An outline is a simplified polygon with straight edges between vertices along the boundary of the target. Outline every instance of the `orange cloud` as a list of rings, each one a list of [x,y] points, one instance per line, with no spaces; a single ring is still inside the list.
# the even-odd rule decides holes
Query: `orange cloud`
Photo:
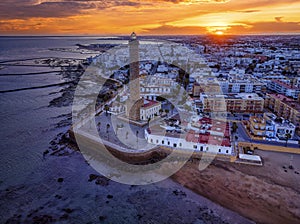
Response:
[[[126,34],[134,30],[140,33],[147,34],[195,34],[220,31],[232,34],[248,33],[289,32],[299,32],[299,27],[300,15],[299,17],[300,3],[298,0],[250,0],[246,1],[236,0],[126,0],[0,0],[0,34]]]

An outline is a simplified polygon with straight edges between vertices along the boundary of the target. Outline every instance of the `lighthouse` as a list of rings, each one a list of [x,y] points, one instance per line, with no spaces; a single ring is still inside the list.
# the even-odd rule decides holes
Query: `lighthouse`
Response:
[[[126,110],[126,116],[130,119],[128,120],[139,121],[140,119],[140,110],[143,104],[144,100],[140,96],[140,89],[139,68],[139,42],[135,33],[133,32],[130,37],[129,44],[129,62],[130,66],[129,85],[129,97],[127,101]]]

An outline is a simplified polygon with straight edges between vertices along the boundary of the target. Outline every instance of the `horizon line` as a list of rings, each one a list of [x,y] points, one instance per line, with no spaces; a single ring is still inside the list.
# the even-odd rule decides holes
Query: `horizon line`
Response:
[[[38,34],[34,35],[30,34],[20,34],[16,35],[12,34],[2,35],[0,33],[0,37],[105,37],[109,38],[109,37],[113,38],[118,37],[126,37],[131,35],[129,34],[60,34]],[[296,33],[262,33],[242,34],[224,34],[220,36],[213,34],[208,33],[204,34],[140,34],[137,36],[142,36],[140,37],[147,36],[214,36],[218,37],[235,36],[286,36],[293,36],[300,35],[300,32]]]

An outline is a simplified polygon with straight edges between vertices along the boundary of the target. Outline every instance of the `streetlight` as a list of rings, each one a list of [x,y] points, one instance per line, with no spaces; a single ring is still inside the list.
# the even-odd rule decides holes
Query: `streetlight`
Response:
[[[110,124],[107,124],[106,128],[107,138],[109,142],[109,132]]]
[[[138,147],[138,137],[139,131],[137,129],[136,133],[137,141],[136,139],[137,143],[137,149]]]

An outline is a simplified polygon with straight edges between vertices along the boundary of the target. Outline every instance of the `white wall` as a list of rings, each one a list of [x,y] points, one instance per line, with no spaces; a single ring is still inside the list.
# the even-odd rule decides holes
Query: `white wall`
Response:
[[[189,142],[184,139],[171,137],[157,135],[149,134],[145,129],[145,137],[148,142],[148,143],[158,145],[175,148],[192,150],[201,152],[201,146],[203,152],[215,153],[216,154],[231,155],[233,152],[233,148],[231,147],[222,146],[205,144]]]

